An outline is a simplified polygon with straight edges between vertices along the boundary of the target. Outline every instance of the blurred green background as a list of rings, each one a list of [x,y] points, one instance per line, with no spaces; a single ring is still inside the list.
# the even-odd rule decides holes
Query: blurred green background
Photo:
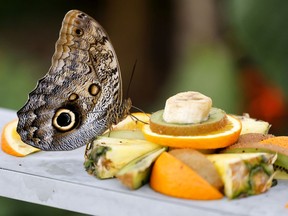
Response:
[[[1,2],[0,13],[0,24],[1,28],[0,41],[0,106],[17,110],[26,102],[28,93],[35,87],[37,81],[48,71],[63,17],[68,10],[73,9],[82,10],[99,21],[109,34],[119,59],[124,86],[124,95],[131,98],[134,105],[148,112],[152,112],[163,108],[166,98],[178,92],[190,90],[199,91],[211,97],[215,106],[220,107],[230,113],[241,114],[247,111],[253,117],[262,119],[272,123],[272,132],[276,134],[287,134],[287,112],[288,72],[288,31],[286,27],[288,2],[280,0],[226,0],[141,0],[137,1],[129,0],[106,1],[100,0],[73,0],[27,1],[13,1]],[[77,213],[12,200],[5,198],[0,198],[0,215],[30,215],[41,211],[41,214],[78,215]],[[137,58],[136,71],[128,95],[126,91],[134,63]]]

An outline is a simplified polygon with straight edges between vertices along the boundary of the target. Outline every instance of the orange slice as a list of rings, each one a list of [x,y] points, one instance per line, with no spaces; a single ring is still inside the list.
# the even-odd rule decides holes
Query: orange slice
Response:
[[[211,185],[188,166],[167,152],[163,152],[157,159],[153,167],[150,179],[150,187],[154,190],[163,194],[179,198],[199,200],[210,200],[219,199],[223,198],[223,194]]]
[[[20,135],[17,133],[16,129],[18,121],[19,120],[13,120],[5,125],[2,132],[1,139],[1,144],[2,150],[6,153],[14,156],[23,157],[27,155],[35,152],[40,151],[40,150],[29,145],[28,145],[21,141]]]
[[[206,134],[191,136],[181,136],[163,135],[152,132],[149,125],[143,125],[142,131],[146,139],[151,142],[166,146],[178,148],[183,148],[206,149],[213,149],[226,147],[236,142],[240,134],[242,126],[240,121],[233,117],[227,114],[227,125],[219,130],[214,131],[216,132]]]
[[[121,121],[116,125],[112,127],[114,131],[115,130],[141,130],[143,126],[146,122],[147,124],[149,123],[150,115],[151,114],[139,112],[134,112],[136,113],[132,113],[125,118],[125,119]]]
[[[265,139],[259,142],[262,144],[273,144],[287,149],[288,147],[288,136],[275,136],[277,137],[273,137],[266,139]]]

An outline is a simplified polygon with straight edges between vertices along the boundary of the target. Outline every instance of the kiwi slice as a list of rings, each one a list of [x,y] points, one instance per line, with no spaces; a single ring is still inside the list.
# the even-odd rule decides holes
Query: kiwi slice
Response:
[[[205,155],[196,150],[192,149],[174,149],[169,151],[169,153],[175,157],[180,160],[188,166],[209,183],[219,190],[222,190],[224,186],[220,176],[212,162],[208,159],[207,159]]]
[[[221,153],[244,153],[265,152],[270,153],[277,154],[277,158],[274,164],[273,165],[275,170],[277,171],[275,176],[273,177],[276,179],[288,179],[288,148],[286,148],[282,146],[272,142],[267,144],[262,144],[261,141],[263,140],[270,140],[270,138],[274,136],[273,135],[253,134],[245,134],[241,135],[238,142],[222,150]],[[265,137],[267,137],[267,139],[263,139]],[[261,136],[264,137],[261,139]]]
[[[239,145],[245,143],[255,143],[260,142],[266,139],[274,137],[274,135],[270,134],[254,133],[247,133],[245,134],[241,134],[238,139],[238,141],[234,144],[238,144]]]
[[[200,123],[190,124],[185,124],[169,123],[163,120],[163,114],[164,110],[160,110],[152,114],[150,118],[150,129],[154,132],[159,134],[179,136],[186,136],[199,135],[209,133],[220,129],[227,125],[227,119],[225,111],[222,110],[214,107],[212,107],[210,111],[208,120],[205,121]]]

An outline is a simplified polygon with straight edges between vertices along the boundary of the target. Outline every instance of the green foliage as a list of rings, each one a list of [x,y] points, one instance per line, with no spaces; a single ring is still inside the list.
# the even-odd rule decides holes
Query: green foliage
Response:
[[[15,56],[7,54],[0,53],[0,99],[1,97],[0,107],[4,107],[18,110],[24,104],[27,99],[28,93],[36,86],[36,81],[39,77],[34,74],[39,70],[40,66],[35,62],[26,57],[20,58],[19,56]]]
[[[266,0],[234,0],[230,1],[227,1],[227,9],[229,20],[235,36],[245,52],[257,62],[267,77],[275,82],[283,88],[287,94],[288,90],[287,82],[288,78],[288,66],[287,62],[288,56],[288,31],[287,26],[288,12],[287,14],[288,1],[276,0],[272,1]]]

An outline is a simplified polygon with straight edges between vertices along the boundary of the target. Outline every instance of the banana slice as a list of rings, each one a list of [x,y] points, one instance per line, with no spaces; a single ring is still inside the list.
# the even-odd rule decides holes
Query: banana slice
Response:
[[[164,121],[171,123],[187,124],[198,123],[208,120],[210,110],[212,106],[212,99],[198,92],[190,91],[185,92],[179,93],[167,99],[166,102],[164,111],[163,116]]]

